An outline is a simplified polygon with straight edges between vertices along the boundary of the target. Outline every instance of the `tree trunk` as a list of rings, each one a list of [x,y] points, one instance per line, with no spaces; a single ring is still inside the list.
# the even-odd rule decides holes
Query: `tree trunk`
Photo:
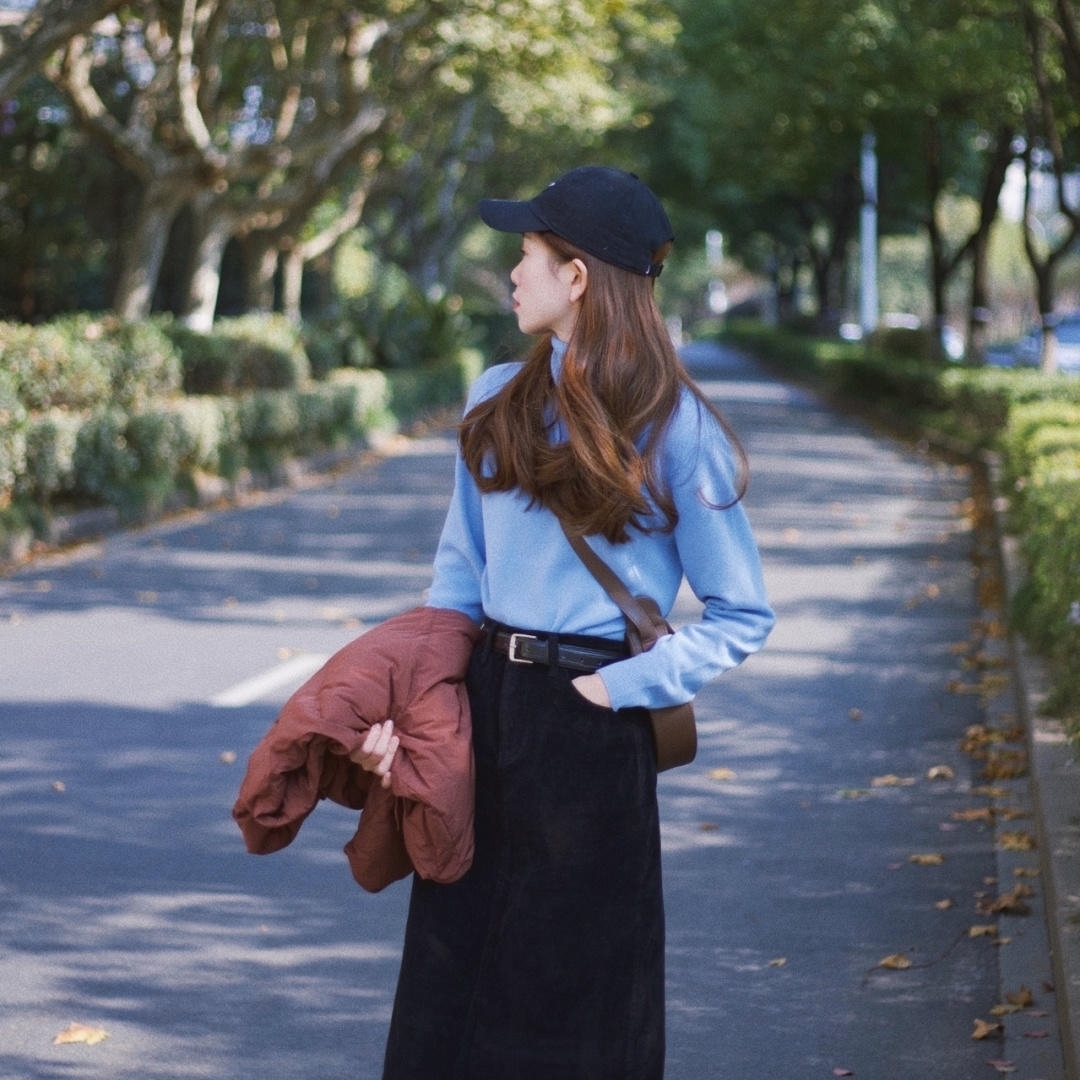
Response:
[[[150,315],[154,295],[166,249],[171,225],[186,199],[188,187],[182,178],[172,177],[166,180],[151,180],[146,187],[124,255],[115,293],[114,308],[120,319],[131,322],[146,319]]]
[[[301,244],[282,254],[281,260],[282,274],[282,309],[287,318],[295,322],[301,321],[301,301],[304,266],[306,262]]]
[[[245,240],[245,297],[247,310],[255,312],[268,313],[274,310],[275,292],[274,282],[279,260],[279,254],[277,246],[266,233],[256,232],[249,235]]]
[[[1013,158],[1013,133],[1011,127],[1003,126],[998,131],[984,178],[980,196],[980,213],[976,229],[970,239],[971,277],[970,301],[965,359],[968,364],[983,365],[986,359],[987,335],[991,318],[988,257],[991,230],[998,213],[1000,196],[1009,165]]]
[[[186,304],[182,322],[191,329],[205,333],[212,329],[220,289],[222,260],[226,246],[231,236],[232,219],[214,204],[220,200],[215,195],[207,194],[194,200],[195,240],[191,276],[188,284]]]

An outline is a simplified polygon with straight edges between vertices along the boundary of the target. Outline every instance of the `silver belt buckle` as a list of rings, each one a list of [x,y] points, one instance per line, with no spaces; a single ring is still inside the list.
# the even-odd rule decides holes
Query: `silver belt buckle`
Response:
[[[508,646],[507,654],[509,661],[516,663],[527,664],[532,664],[536,662],[516,655],[516,651],[519,641],[524,640],[538,640],[536,635],[525,634],[521,633],[511,633]]]

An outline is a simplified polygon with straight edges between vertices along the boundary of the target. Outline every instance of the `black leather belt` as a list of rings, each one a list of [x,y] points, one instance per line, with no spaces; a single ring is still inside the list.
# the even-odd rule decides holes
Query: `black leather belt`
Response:
[[[614,641],[604,647],[577,644],[557,638],[498,628],[491,636],[492,647],[495,651],[505,654],[511,662],[555,666],[586,673],[591,673],[608,664],[624,658],[629,654],[625,644]]]

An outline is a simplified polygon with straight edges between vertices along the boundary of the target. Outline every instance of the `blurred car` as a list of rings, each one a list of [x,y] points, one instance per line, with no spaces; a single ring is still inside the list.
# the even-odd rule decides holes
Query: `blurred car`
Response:
[[[1057,342],[1056,355],[1057,369],[1062,372],[1080,373],[1080,310],[1055,316],[1051,320]],[[1036,327],[1023,336],[1017,344],[1014,353],[1014,362],[1016,366],[1038,367],[1040,362],[1042,343],[1042,327]]]

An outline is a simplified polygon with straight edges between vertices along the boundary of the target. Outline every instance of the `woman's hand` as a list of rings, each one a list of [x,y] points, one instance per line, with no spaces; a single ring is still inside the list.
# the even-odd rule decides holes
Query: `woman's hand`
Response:
[[[598,674],[593,674],[578,676],[572,680],[572,685],[588,702],[603,708],[611,708],[610,697],[602,677]]]
[[[391,781],[391,768],[400,743],[399,737],[394,733],[393,721],[388,719],[384,722],[372,724],[362,746],[350,755],[350,759],[367,771],[374,773],[381,778],[381,785],[385,788],[389,788]]]

